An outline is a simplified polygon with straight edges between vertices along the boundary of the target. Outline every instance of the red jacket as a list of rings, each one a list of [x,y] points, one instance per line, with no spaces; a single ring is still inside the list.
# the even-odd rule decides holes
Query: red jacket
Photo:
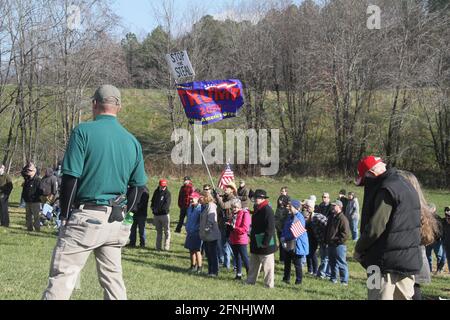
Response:
[[[180,189],[178,200],[178,205],[180,209],[187,209],[190,205],[190,197],[194,190],[192,183],[190,183],[186,185],[183,185]]]
[[[250,228],[251,222],[251,217],[249,211],[243,209],[238,212],[234,226],[234,229],[231,231],[229,239],[231,245],[248,245],[249,241],[248,233]]]

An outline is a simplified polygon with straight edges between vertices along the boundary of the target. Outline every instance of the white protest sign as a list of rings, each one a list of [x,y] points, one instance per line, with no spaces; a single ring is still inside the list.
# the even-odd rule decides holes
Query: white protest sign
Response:
[[[166,60],[170,68],[172,74],[177,82],[182,79],[187,78],[194,77],[195,73],[192,66],[188,56],[187,51],[182,51],[178,52],[171,53],[166,55]]]

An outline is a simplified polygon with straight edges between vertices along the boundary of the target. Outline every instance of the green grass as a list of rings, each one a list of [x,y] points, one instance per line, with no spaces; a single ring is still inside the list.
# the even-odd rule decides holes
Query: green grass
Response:
[[[152,224],[147,224],[148,243],[146,249],[123,249],[123,271],[129,299],[146,300],[196,299],[265,300],[279,299],[288,300],[307,299],[336,300],[359,300],[366,299],[365,270],[352,259],[354,244],[348,243],[350,282],[348,287],[331,284],[327,281],[315,279],[307,275],[304,276],[304,283],[300,286],[288,285],[281,282],[283,266],[277,262],[276,269],[275,290],[265,289],[260,278],[256,286],[248,286],[235,282],[233,272],[227,272],[221,269],[218,279],[211,279],[201,275],[191,275],[186,272],[190,264],[187,250],[183,248],[185,233],[179,234],[172,233],[172,250],[168,252],[157,252],[153,249],[156,232]],[[56,243],[56,237],[53,229],[44,227],[39,234],[26,231],[24,210],[16,208],[20,192],[20,179],[16,179],[15,187],[11,200],[12,204],[11,213],[12,223],[10,229],[0,228],[0,300],[7,299],[30,300],[40,299],[46,286],[52,251]],[[346,187],[347,191],[356,190],[362,192],[343,182],[317,178],[296,180],[288,177],[276,180],[269,178],[248,179],[248,184],[253,188],[265,186],[273,202],[280,188],[285,185],[290,186],[290,193],[293,197],[303,199],[314,193],[319,199],[322,192],[329,191],[333,198],[342,187]],[[72,299],[102,299],[103,295],[96,275],[95,262],[92,255],[82,272],[81,281],[81,289],[74,292]],[[435,276],[431,284],[423,287],[424,296],[428,299],[436,299],[440,297],[450,298],[450,278],[448,274]],[[450,195],[448,191],[426,190],[429,200],[435,202],[440,209],[444,206]],[[169,178],[169,187],[175,200],[178,193],[179,179]],[[174,201],[171,208],[172,231],[178,218],[178,211]],[[152,177],[149,186],[153,192],[159,177]],[[196,187],[206,182],[206,180],[193,180]]]

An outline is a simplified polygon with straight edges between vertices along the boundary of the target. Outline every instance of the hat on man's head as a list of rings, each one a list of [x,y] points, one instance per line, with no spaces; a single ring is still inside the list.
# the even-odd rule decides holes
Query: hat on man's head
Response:
[[[183,180],[186,181],[191,181],[191,178],[189,176],[185,176]]]
[[[168,184],[167,180],[163,179],[162,178],[159,182],[159,186],[164,187],[166,187]]]
[[[315,201],[314,201],[310,199],[306,199],[304,202],[304,205],[306,205],[311,208],[314,209],[315,205]]]
[[[236,194],[237,192],[237,187],[235,183],[233,182],[231,182],[227,184],[226,187],[229,187],[233,189]]]
[[[370,170],[376,165],[384,161],[381,158],[373,156],[368,156],[361,160],[358,165],[358,177],[356,183],[358,186],[362,186],[364,183],[365,174]]]
[[[335,201],[330,204],[333,206],[338,206],[342,208],[343,206],[343,205],[342,201],[338,200]]]
[[[267,196],[267,192],[264,190],[259,189],[254,192],[254,198],[257,199],[268,199],[269,197]]]
[[[291,206],[298,210],[300,210],[302,206],[301,202],[298,200],[294,200],[296,199],[290,201]]]
[[[341,189],[339,192],[339,194],[343,195],[347,195],[347,193],[345,189]]]
[[[92,99],[94,99],[98,102],[102,103],[107,101],[111,98],[114,98],[116,101],[116,105],[120,105],[121,103],[121,94],[119,90],[114,86],[110,85],[102,85],[96,90]]]

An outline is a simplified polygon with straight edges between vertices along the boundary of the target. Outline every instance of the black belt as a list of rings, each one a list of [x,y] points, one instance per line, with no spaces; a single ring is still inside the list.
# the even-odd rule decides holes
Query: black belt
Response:
[[[83,209],[96,211],[100,211],[106,213],[108,212],[108,206],[103,206],[91,204],[83,204],[85,205],[80,205],[79,204],[78,209],[82,206],[83,206]]]

